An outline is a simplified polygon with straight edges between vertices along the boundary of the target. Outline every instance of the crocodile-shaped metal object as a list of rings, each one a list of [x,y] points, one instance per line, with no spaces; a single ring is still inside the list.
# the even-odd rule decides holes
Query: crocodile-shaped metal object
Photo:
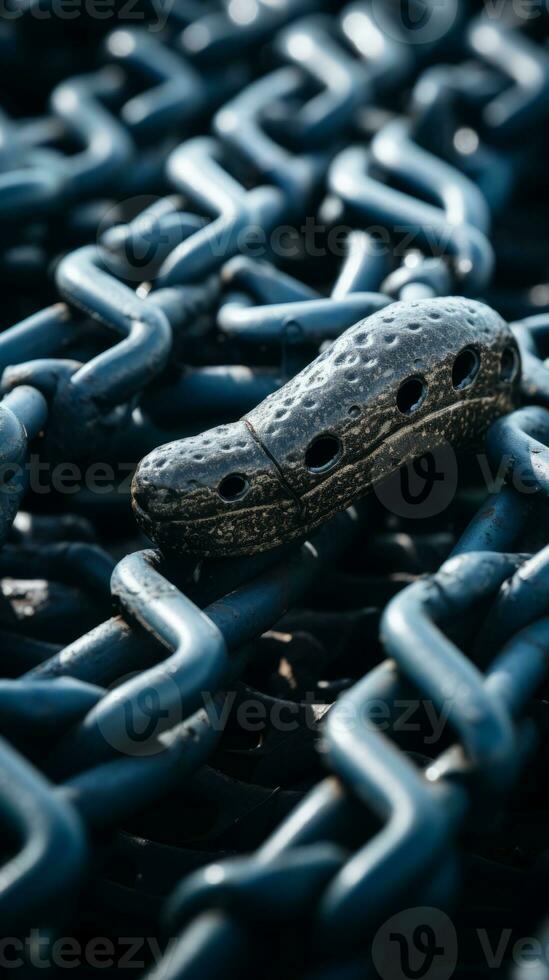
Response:
[[[225,556],[257,553],[304,535],[372,489],[374,485],[417,456],[448,442],[458,449],[478,441],[493,420],[512,409],[517,402],[520,359],[516,342],[507,324],[489,306],[458,296],[395,303],[353,326],[290,381],[238,421],[157,448],[140,462],[133,481],[133,506],[141,528],[165,553]]]

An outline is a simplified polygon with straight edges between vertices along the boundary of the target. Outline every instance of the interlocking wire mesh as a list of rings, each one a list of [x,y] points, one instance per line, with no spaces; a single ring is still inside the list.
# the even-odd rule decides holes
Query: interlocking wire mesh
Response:
[[[468,3],[455,0],[371,0],[2,0],[0,23],[0,267],[2,298],[0,345],[0,966],[15,977],[107,977],[126,969],[148,980],[224,978],[549,980],[547,682],[549,670],[549,257],[547,246],[549,79],[548,10],[544,0]]]

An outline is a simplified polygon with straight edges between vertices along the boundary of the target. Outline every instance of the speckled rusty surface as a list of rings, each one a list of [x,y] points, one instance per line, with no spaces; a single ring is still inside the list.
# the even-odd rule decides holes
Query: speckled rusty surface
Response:
[[[507,324],[489,306],[470,300],[449,297],[394,304],[356,324],[293,379],[238,422],[214,428],[199,435],[160,446],[141,461],[133,482],[133,503],[137,519],[147,535],[167,553],[212,556],[251,554],[302,536],[351,503],[405,463],[447,441],[460,449],[480,438],[494,419],[512,409],[517,399],[520,364],[516,342]]]

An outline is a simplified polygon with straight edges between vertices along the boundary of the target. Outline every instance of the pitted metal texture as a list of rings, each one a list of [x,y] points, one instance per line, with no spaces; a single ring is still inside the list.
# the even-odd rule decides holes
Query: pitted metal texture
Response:
[[[141,461],[133,481],[133,509],[143,530],[166,552],[216,556],[253,554],[305,535],[415,457],[447,443],[461,449],[479,440],[493,420],[512,409],[517,399],[521,363],[515,338],[501,317],[484,304],[458,297],[395,303],[365,319],[346,332],[281,389],[271,395],[238,422],[209,430],[197,436],[160,446]]]
[[[191,0],[61,4],[54,0],[5,0],[0,21],[0,276],[2,283],[0,347],[0,969],[9,978],[110,980],[128,968],[140,980],[400,980],[407,977],[549,980],[547,931],[549,602],[549,268],[547,257],[549,118],[549,16],[543,4],[462,4],[432,0]]]

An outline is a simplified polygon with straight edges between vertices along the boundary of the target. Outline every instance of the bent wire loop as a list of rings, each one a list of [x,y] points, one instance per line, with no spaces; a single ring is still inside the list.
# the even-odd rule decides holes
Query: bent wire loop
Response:
[[[126,724],[131,724],[132,729],[145,745],[201,707],[205,691],[212,695],[231,676],[232,666],[226,650],[239,649],[283,614],[289,603],[303,592],[323,564],[346,546],[357,523],[357,517],[352,510],[342,515],[271,571],[267,571],[223,600],[211,603],[203,612],[155,569],[160,557],[154,552],[139,553],[122,560],[113,573],[112,588],[126,613],[174,652],[166,660],[117,687],[93,708],[58,748],[54,762],[56,771],[68,773],[102,761],[128,745]],[[138,661],[139,642],[120,619],[113,619],[34,669],[31,676],[43,678],[66,676],[102,685],[132,669]],[[91,675],[87,670],[92,649],[94,665]],[[152,705],[149,697],[151,689],[154,693]],[[151,715],[156,720],[150,730]]]
[[[0,820],[17,844],[19,850],[0,867],[0,911],[4,930],[12,930],[55,926],[69,903],[74,902],[74,897],[86,870],[86,839],[82,824],[71,807],[52,793],[51,787],[42,775],[4,740],[0,738]]]
[[[343,150],[332,163],[329,173],[329,184],[333,194],[340,198],[352,217],[397,229],[398,234],[407,236],[407,247],[416,242],[450,256],[453,260],[453,271],[465,293],[477,294],[490,282],[494,260],[491,246],[486,236],[488,216],[484,200],[473,183],[456,170],[422,149],[410,139],[408,122],[396,120],[389,123],[374,137],[370,151],[354,147]],[[411,193],[405,193],[378,178],[378,167],[386,178],[401,178],[410,188]],[[411,192],[426,194],[435,199],[436,205],[415,196]]]
[[[549,547],[543,539],[549,478],[549,372],[545,362],[547,325],[542,206],[549,74],[543,19],[531,25],[456,8],[432,2],[399,12],[369,0],[338,6],[317,0],[255,0],[223,4],[183,0],[165,12],[146,4],[146,28],[111,30],[99,23],[71,24],[33,24],[39,3],[12,1],[0,27],[7,111],[0,115],[0,269],[4,274],[7,328],[0,336],[0,661],[0,819],[5,845],[0,863],[0,910],[5,938],[43,932],[51,942],[75,915],[81,888],[100,914],[133,911],[146,923],[168,893],[165,940],[148,980],[236,977],[263,970],[276,942],[293,936],[304,955],[288,972],[328,980],[371,975],[370,943],[378,927],[405,908],[452,908],[474,842],[521,818],[509,796],[543,759],[544,703],[529,704],[549,676]],[[27,485],[35,450],[48,466],[64,460],[138,460],[156,447],[235,422],[290,382],[348,328],[394,301],[432,303],[434,312],[425,345],[437,369],[444,336],[455,335],[434,308],[455,292],[481,297],[512,325],[490,363],[474,321],[465,345],[476,365],[514,391],[469,457],[450,514],[410,530],[380,497],[335,516],[306,540],[302,512],[296,520],[298,542],[241,558],[173,557],[171,525],[159,551],[144,550],[136,529],[117,516],[130,511],[118,485],[101,501],[79,490],[73,507],[58,495],[38,506]],[[286,739],[268,725],[258,740],[239,745],[238,708],[267,674],[258,703],[299,707],[298,732]],[[380,393],[394,411],[402,380],[422,381],[416,341],[397,385],[391,319],[384,310],[372,321],[388,350],[380,367]],[[399,728],[401,702],[412,701],[440,726],[440,739],[416,753]],[[427,380],[436,425],[442,392],[459,414],[467,401],[454,374],[458,349]],[[305,219],[318,214],[323,243],[345,223],[344,254],[309,255]],[[311,448],[303,415],[282,415],[281,432],[304,439],[298,466]],[[538,900],[521,865],[530,863],[529,844],[503,868]],[[242,523],[253,545],[278,523],[276,499],[271,521]],[[302,252],[283,256],[277,234],[287,225],[297,231]],[[163,485],[158,513],[175,492],[174,527],[180,520],[178,486]],[[421,414],[409,454],[425,448],[428,434]],[[466,468],[478,462],[490,487],[480,507],[481,483]],[[219,835],[209,829],[204,800],[222,816]],[[314,686],[313,729],[304,734],[309,685]],[[361,410],[355,399],[343,406],[348,427]],[[225,467],[230,444],[205,463]],[[390,468],[399,462],[376,429]],[[311,485],[327,476],[312,460]],[[456,451],[464,426],[456,425],[449,438]],[[482,401],[497,399],[490,375]],[[330,382],[336,415],[343,405]],[[520,966],[512,980],[529,980]]]
[[[244,266],[240,256],[223,268],[223,281],[232,288],[242,286],[260,302],[254,305],[246,293],[232,292],[226,297],[219,310],[217,320],[220,329],[228,335],[250,343],[320,343],[325,340],[333,339],[364,317],[387,305],[389,301],[385,293],[361,289],[363,280],[375,273],[376,257],[368,248],[369,242],[360,232],[355,232],[348,246],[348,251],[330,297],[322,297],[264,263],[248,261]]]
[[[51,360],[34,360],[5,370],[3,380],[5,389],[21,384],[23,378],[30,380],[52,401],[48,437],[54,446],[58,440],[65,446],[70,442],[72,452],[88,452],[91,443],[119,424],[128,408],[126,404],[165,366],[171,350],[172,334],[168,319],[159,307],[140,298],[128,287],[109,274],[106,258],[99,247],[86,246],[70,254],[58,265],[57,278],[59,289],[69,302],[122,337],[119,342],[83,365],[73,361]]]
[[[343,811],[353,803],[329,779],[315,788],[249,862],[240,859],[207,867],[190,876],[173,894],[168,909],[170,927],[189,923],[172,951],[173,957],[160,973],[153,970],[149,976],[182,977],[204,964],[205,951],[225,945],[232,950],[228,975],[238,975],[238,966],[247,961],[248,938],[243,931],[243,922],[250,929],[262,900],[256,896],[261,881],[278,889],[293,882],[294,860],[302,879],[294,897],[300,909],[318,906],[320,942],[350,951],[368,922],[381,920],[397,908],[400,896],[425,902],[442,854],[448,862],[452,841],[469,808],[461,781],[454,782],[452,776],[471,765],[471,777],[489,780],[489,794],[505,792],[517,756],[513,723],[547,672],[548,664],[534,637],[546,634],[547,620],[540,620],[510,641],[484,677],[443,634],[441,626],[495,593],[517,566],[517,556],[494,553],[470,554],[449,561],[436,575],[404,590],[389,606],[382,621],[385,647],[396,659],[379,666],[341,698],[329,713],[325,735],[329,761],[346,787],[385,822],[381,830],[341,866],[344,854],[315,849],[343,823]],[[392,705],[404,694],[404,679],[439,706],[448,698],[451,728],[465,741],[465,751],[452,749],[428,766],[423,774],[395,748],[379,727],[379,704]],[[312,850],[310,879],[301,855],[306,848]],[[318,899],[323,876],[328,879],[331,860],[332,878]],[[436,656],[424,657],[427,648]]]

